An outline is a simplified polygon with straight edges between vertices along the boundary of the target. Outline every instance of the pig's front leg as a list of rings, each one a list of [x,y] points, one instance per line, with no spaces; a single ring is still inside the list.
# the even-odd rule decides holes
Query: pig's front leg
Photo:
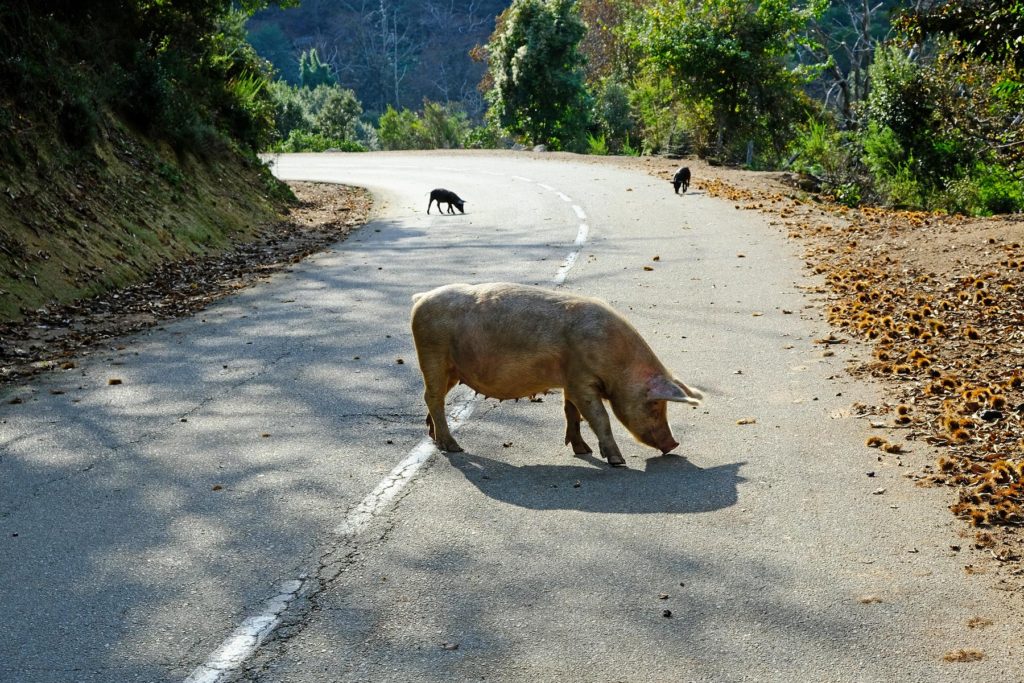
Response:
[[[462,452],[463,450],[454,439],[449,428],[445,412],[444,400],[448,392],[457,382],[457,378],[448,372],[443,366],[439,368],[425,366],[424,360],[421,356],[421,367],[423,371],[425,388],[424,399],[429,413],[426,419],[429,436],[433,439],[440,450],[447,452]]]
[[[609,417],[600,397],[592,390],[588,388],[580,391],[572,391],[572,401],[587,421],[591,429],[598,436],[600,454],[612,466],[625,466],[625,461],[613,437]]]
[[[564,408],[566,423],[565,443],[572,445],[574,454],[579,455],[584,455],[591,454],[592,450],[589,446],[583,439],[580,431],[581,415],[575,404],[565,394],[564,399]]]

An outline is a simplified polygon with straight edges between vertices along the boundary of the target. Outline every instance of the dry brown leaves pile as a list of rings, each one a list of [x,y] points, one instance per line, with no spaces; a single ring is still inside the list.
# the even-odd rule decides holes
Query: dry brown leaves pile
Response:
[[[146,328],[163,321],[191,314],[220,298],[301,260],[306,256],[346,237],[353,228],[366,222],[372,206],[371,196],[363,189],[323,183],[295,183],[291,186],[299,201],[287,220],[265,227],[259,240],[238,245],[229,251],[215,255],[171,262],[159,267],[147,281],[75,303],[38,309],[23,321],[0,323],[0,385],[56,367],[74,367],[74,358],[111,339]]]
[[[891,429],[902,431],[907,441],[922,440],[941,449],[939,460],[913,475],[921,485],[956,486],[959,500],[950,508],[955,514],[988,531],[977,534],[976,546],[991,548],[998,560],[1015,560],[1022,540],[1015,530],[1024,523],[1024,248],[1024,219],[978,219],[872,208],[853,209],[806,197],[795,191],[744,182],[741,175],[738,183],[711,176],[696,185],[712,195],[735,202],[738,208],[759,210],[782,220],[773,222],[806,246],[806,264],[825,281],[816,291],[827,298],[826,319],[841,332],[864,341],[874,356],[851,367],[851,373],[883,379],[894,400],[875,409]],[[874,436],[866,445],[884,448],[886,440]]]

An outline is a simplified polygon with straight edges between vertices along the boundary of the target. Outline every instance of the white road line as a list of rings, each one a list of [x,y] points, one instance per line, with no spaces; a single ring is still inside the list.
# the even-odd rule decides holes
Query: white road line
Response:
[[[586,242],[589,232],[589,226],[585,223],[581,223],[578,229],[578,233],[574,244],[580,247]]]
[[[256,616],[247,618],[221,645],[209,658],[206,663],[198,667],[185,679],[185,683],[215,683],[236,668],[255,651],[264,640],[280,624],[280,615],[298,595],[304,584],[304,580],[290,580],[283,583],[279,594],[267,602],[263,612]]]
[[[555,190],[552,186],[542,183],[538,183],[538,186],[548,191],[554,192]]]
[[[183,683],[217,683],[245,661],[279,625],[281,615],[298,595],[305,584],[305,579],[287,581],[282,584],[280,593],[266,603],[264,610],[258,615],[247,618],[210,656],[207,661],[192,672]],[[351,538],[364,531],[378,513],[395,499],[416,474],[439,451],[431,438],[425,436],[374,490],[361,501],[335,530],[336,534]],[[462,387],[461,393],[456,393],[448,413],[450,429],[455,432],[470,416],[480,401],[468,387]]]
[[[218,683],[246,660],[280,624],[281,615],[295,599],[306,585],[306,579],[284,581],[280,593],[268,601],[260,614],[246,619],[210,656],[207,661],[192,672],[183,683]],[[425,464],[439,452],[432,439],[424,437],[374,490],[346,515],[345,519],[333,532],[339,536],[353,538],[365,530],[379,513],[393,501]],[[455,431],[471,416],[480,401],[468,387],[460,387],[461,391],[453,396],[448,415],[450,430]],[[552,280],[556,286],[561,286],[577,260],[589,233],[588,224],[580,223],[574,244],[577,248],[567,255]],[[581,220],[587,217],[579,205],[572,205],[573,210]],[[510,176],[514,179],[534,183],[531,179],[519,176]],[[573,201],[566,195],[557,191],[558,196],[566,202]],[[554,189],[546,185],[540,186],[554,192]]]
[[[572,202],[572,199],[568,196],[561,192],[556,192],[556,193],[563,201],[568,202]]]
[[[430,437],[424,437],[375,489],[369,494],[348,514],[346,518],[335,530],[336,534],[349,537],[356,536],[366,528],[377,514],[394,499],[422,467],[439,451]],[[478,403],[473,392],[465,387],[460,394],[456,394],[448,414],[449,427],[453,432],[470,417]]]

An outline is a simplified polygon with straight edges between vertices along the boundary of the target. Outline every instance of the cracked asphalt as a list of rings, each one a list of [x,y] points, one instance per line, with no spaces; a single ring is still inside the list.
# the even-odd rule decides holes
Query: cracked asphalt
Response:
[[[676,198],[668,185],[641,173],[535,155],[381,153],[283,156],[274,161],[281,177],[367,185],[379,199],[379,215],[350,239],[193,317],[118,342],[67,371],[45,375],[12,389],[25,403],[0,407],[0,682],[182,681],[288,581],[305,582],[273,636],[228,679],[265,683],[341,681],[1002,681],[1023,679],[1016,621],[986,579],[963,572],[970,555],[952,553],[960,528],[945,510],[946,491],[917,491],[902,475],[923,453],[884,459],[862,446],[869,427],[850,415],[852,402],[878,400],[874,389],[842,374],[850,347],[825,357],[812,340],[829,332],[805,294],[799,256],[766,220],[695,192]],[[682,446],[666,458],[634,442],[615,424],[629,469],[611,470],[596,458],[574,458],[564,445],[560,401],[481,402],[457,435],[466,453],[435,456],[361,534],[340,536],[335,530],[424,438],[422,388],[408,329],[410,295],[447,282],[502,280],[549,285],[579,234],[574,204],[583,209],[591,233],[563,286],[606,299],[631,319],[666,364],[709,397],[702,410],[670,406],[670,421]],[[427,191],[446,186],[467,199],[467,215],[425,215]],[[981,661],[949,662],[943,656],[962,649],[983,652]],[[992,621],[988,628],[968,628],[974,616]]]

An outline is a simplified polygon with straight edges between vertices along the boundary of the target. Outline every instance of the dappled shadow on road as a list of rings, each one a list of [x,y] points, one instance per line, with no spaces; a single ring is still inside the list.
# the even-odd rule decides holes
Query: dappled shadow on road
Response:
[[[621,468],[609,469],[603,462],[591,456],[585,459],[574,459],[565,465],[514,465],[473,453],[454,453],[447,456],[449,460],[473,485],[490,498],[516,506],[538,510],[573,510],[600,513],[655,514],[683,514],[715,511],[736,504],[737,486],[745,480],[738,474],[744,462],[730,463],[702,469],[681,456],[670,454],[645,460],[645,470]],[[580,464],[588,460],[592,464]]]
[[[236,621],[275,593],[277,581],[293,578],[322,537],[423,435],[422,385],[407,325],[412,293],[451,281],[451,241],[396,222],[377,221],[353,236],[346,246],[295,268],[296,273],[224,300],[192,319],[166,322],[142,337],[110,341],[77,367],[39,377],[30,384],[10,388],[0,408],[0,574],[0,600],[8,616],[0,640],[0,679],[13,670],[49,670],[64,661],[100,674],[75,680],[180,680],[237,625]],[[527,260],[553,252],[540,232],[532,240],[521,234],[520,255]]]

